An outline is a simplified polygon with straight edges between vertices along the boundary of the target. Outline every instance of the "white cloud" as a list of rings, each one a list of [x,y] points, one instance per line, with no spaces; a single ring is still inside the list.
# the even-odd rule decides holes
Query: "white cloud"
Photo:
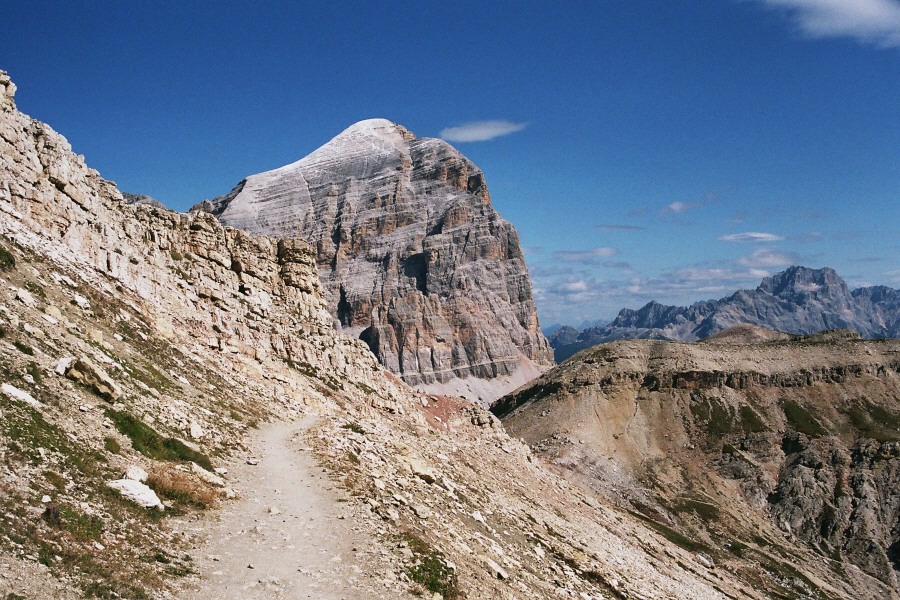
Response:
[[[762,249],[753,250],[752,254],[737,259],[737,264],[745,267],[757,269],[758,268],[781,267],[792,265],[797,262],[796,256],[788,253],[783,253],[768,249]]]
[[[719,241],[738,242],[771,242],[783,240],[785,238],[776,234],[761,232],[746,232],[742,233],[723,235],[717,238]]]
[[[527,123],[517,123],[504,120],[490,120],[465,123],[459,126],[445,128],[439,134],[441,138],[451,142],[472,142],[487,141],[521,131],[527,127]]]
[[[850,37],[862,42],[870,43],[883,47],[900,47],[900,3],[896,0],[756,0],[768,6],[787,10],[803,34],[811,38]]]
[[[619,253],[616,249],[609,247],[599,247],[589,250],[568,250],[558,251],[554,253],[555,258],[560,261],[566,262],[587,263],[593,263],[600,258],[606,258],[614,256]]]
[[[677,214],[681,214],[698,205],[697,203],[687,203],[679,201],[675,201],[668,205],[663,210],[663,212]]]

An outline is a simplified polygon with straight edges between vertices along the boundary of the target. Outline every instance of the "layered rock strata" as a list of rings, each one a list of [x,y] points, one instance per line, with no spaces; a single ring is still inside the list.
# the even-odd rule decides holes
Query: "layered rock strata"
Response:
[[[256,234],[302,237],[313,245],[329,309],[340,329],[364,339],[382,364],[409,384],[458,391],[467,387],[454,379],[507,380],[506,388],[515,387],[517,372],[536,374],[535,365],[548,365],[553,359],[547,342],[540,331],[528,273],[515,229],[493,209],[483,172],[442,139],[416,138],[410,131],[384,119],[373,119],[355,124],[302,160],[275,170],[247,177],[225,196],[195,207],[212,213],[224,224]],[[485,397],[501,395],[482,386]]]
[[[603,344],[580,353],[521,390],[498,401],[493,408],[512,435],[522,437],[538,453],[557,464],[576,481],[631,506],[634,511],[691,546],[772,577],[760,577],[760,588],[775,597],[831,597],[820,583],[843,580],[857,598],[895,598],[900,567],[900,402],[900,343],[896,340],[867,341],[848,331],[793,337],[744,325],[695,344],[652,341],[623,341]],[[798,577],[796,571],[806,560],[797,551],[804,546],[819,556],[814,562],[825,566],[815,576]],[[773,555],[785,556],[794,566],[775,565]]]

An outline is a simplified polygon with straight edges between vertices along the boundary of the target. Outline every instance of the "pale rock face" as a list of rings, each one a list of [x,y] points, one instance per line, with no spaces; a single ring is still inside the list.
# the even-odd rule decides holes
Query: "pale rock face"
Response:
[[[431,387],[459,378],[508,379],[521,369],[523,358],[534,366],[551,364],[550,346],[540,332],[529,277],[515,229],[493,209],[482,171],[450,145],[439,139],[416,138],[409,130],[381,118],[358,122],[307,157],[281,168],[246,178],[227,195],[194,207],[212,212],[222,223],[257,234],[303,237],[314,246],[330,312],[346,332],[360,335],[382,364],[411,384]]]

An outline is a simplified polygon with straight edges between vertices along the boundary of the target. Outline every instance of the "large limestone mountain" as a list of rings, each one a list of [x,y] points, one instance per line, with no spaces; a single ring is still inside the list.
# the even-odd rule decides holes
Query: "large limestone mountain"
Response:
[[[619,502],[678,544],[703,554],[774,598],[897,598],[900,567],[900,340],[864,340],[847,330],[798,337],[750,326],[737,326],[699,343],[638,340],[612,342],[584,350],[492,407],[511,435],[521,438],[574,481]]]
[[[809,334],[828,329],[849,328],[870,339],[900,337],[900,290],[879,286],[850,290],[842,278],[831,268],[813,269],[795,266],[773,276],[765,278],[755,290],[740,290],[725,298],[695,303],[689,307],[669,306],[651,302],[637,310],[623,309],[609,325],[589,328],[579,332],[569,327],[561,329],[551,338],[556,360],[561,362],[580,350],[600,343],[623,339],[650,339],[692,341],[707,337],[739,324],[755,325],[794,334]]]
[[[131,204],[52,128],[17,111],[9,78],[0,74],[0,405],[0,597],[53,598],[287,598],[340,596],[350,598],[639,598],[690,599],[765,598],[752,584],[675,544],[631,514],[556,475],[478,404],[417,392],[380,367],[365,344],[335,331],[319,281],[315,249],[302,240],[257,236],[223,226],[207,213],[180,214],[145,204]],[[283,502],[300,489],[286,485],[308,459],[315,466],[304,487],[332,490],[334,515]],[[212,551],[207,543],[222,522],[235,524],[220,537],[228,552]],[[351,548],[337,535],[318,547],[308,542],[338,527],[353,541]],[[272,468],[284,476],[253,487],[251,474]],[[223,593],[202,592],[224,577],[235,585]],[[142,507],[127,498],[164,501],[166,510]],[[289,440],[268,437],[286,426],[297,435]]]
[[[530,280],[515,229],[494,210],[482,171],[444,140],[415,137],[409,130],[381,118],[354,124],[307,157],[278,169],[245,178],[227,195],[194,207],[211,212],[224,224],[256,234],[301,237],[314,245],[329,308],[341,329],[364,340],[382,364],[409,384],[436,391],[456,392],[490,401],[531,378],[552,361],[551,351],[539,328]]]

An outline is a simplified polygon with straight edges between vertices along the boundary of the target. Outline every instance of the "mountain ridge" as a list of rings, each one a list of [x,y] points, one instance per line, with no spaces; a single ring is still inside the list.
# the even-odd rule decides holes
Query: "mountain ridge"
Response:
[[[794,334],[810,334],[829,329],[850,328],[867,338],[875,339],[900,337],[900,291],[884,286],[863,287],[851,291],[833,268],[813,269],[801,266],[793,266],[780,273],[764,278],[757,288],[739,290],[718,300],[699,301],[689,306],[671,306],[652,301],[637,310],[623,308],[609,325],[582,330],[566,329],[563,336],[556,334],[550,337],[556,360],[560,362],[582,349],[601,343],[623,339],[653,339],[679,341],[694,341],[705,338],[738,324],[755,325]]]

